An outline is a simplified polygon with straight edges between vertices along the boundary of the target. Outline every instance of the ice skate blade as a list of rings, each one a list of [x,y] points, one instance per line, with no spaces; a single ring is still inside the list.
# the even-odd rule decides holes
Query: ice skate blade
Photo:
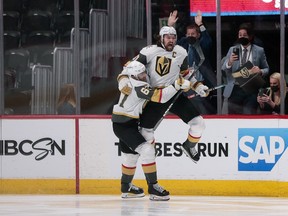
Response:
[[[141,198],[145,196],[145,194],[143,193],[139,194],[127,193],[122,193],[121,196],[121,198],[126,199]]]
[[[157,195],[150,194],[150,195],[149,199],[153,201],[166,201],[170,200],[170,196],[169,195],[165,196],[155,196]]]

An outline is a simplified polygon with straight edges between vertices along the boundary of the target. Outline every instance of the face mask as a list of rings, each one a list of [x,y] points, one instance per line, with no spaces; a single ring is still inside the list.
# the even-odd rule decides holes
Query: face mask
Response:
[[[271,86],[271,90],[274,92],[277,92],[279,89],[278,85],[276,86]]]
[[[193,45],[196,41],[197,40],[196,37],[189,36],[188,38],[187,36],[187,40],[189,44]]]
[[[238,38],[238,43],[239,43],[244,46],[248,45],[250,41],[249,40],[248,38],[242,37],[240,38]]]

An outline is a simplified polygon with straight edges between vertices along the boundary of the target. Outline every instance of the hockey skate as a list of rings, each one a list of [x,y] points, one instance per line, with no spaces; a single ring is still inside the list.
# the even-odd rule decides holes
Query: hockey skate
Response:
[[[145,196],[144,191],[142,188],[136,186],[131,183],[127,184],[129,183],[122,183],[121,186],[121,193],[122,191],[121,197],[124,198],[140,198]]]
[[[155,184],[149,184],[148,187],[148,191],[150,195],[150,198],[148,199],[155,201],[168,201],[170,199],[169,192],[167,191],[159,185],[157,183]]]
[[[194,145],[194,147],[190,147],[188,142],[184,142],[182,145],[183,152],[195,163],[197,163],[199,161],[200,157],[200,155],[196,149]]]

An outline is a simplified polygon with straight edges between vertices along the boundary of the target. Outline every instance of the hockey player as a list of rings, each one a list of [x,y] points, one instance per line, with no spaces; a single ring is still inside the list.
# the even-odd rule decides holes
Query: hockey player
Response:
[[[157,44],[144,47],[140,52],[133,60],[138,61],[145,65],[147,70],[150,86],[158,88],[168,86],[174,83],[174,80],[180,75],[186,79],[191,79],[191,89],[193,90],[202,97],[207,97],[209,93],[208,87],[197,81],[192,75],[193,70],[189,70],[189,66],[187,62],[187,51],[179,45],[176,45],[177,38],[176,31],[173,27],[164,26],[160,30]],[[190,126],[187,139],[182,145],[182,149],[186,155],[192,159],[195,163],[200,160],[200,155],[196,149],[196,145],[200,139],[205,126],[203,118],[188,98],[182,94],[175,96],[167,102],[163,104],[157,103],[150,101],[146,105],[140,118],[140,131],[146,140],[153,140],[155,127],[172,102],[173,104],[170,111],[180,117],[184,122]],[[128,80],[123,71],[120,75],[121,79],[119,83],[119,89],[124,93],[129,94]]]
[[[144,193],[143,189],[132,184],[132,180],[136,170],[136,164],[140,155],[142,159],[142,167],[147,181],[149,194],[151,200],[169,200],[169,192],[162,188],[157,182],[157,177],[155,157],[155,149],[151,142],[147,142],[138,130],[139,117],[147,100],[157,103],[165,103],[175,95],[179,89],[186,89],[190,87],[190,82],[181,77],[176,79],[172,84],[164,88],[157,89],[152,89],[147,82],[147,75],[145,66],[141,63],[137,61],[132,61],[124,66],[123,74],[129,78],[129,89],[129,95],[121,93],[118,104],[114,105],[112,114],[113,130],[115,134],[119,139],[123,159],[122,168],[121,186],[122,198],[143,197]]]

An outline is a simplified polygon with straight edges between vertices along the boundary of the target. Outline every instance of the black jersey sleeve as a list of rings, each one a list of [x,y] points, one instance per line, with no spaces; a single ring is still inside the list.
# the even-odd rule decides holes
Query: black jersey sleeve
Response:
[[[181,65],[180,71],[184,71],[187,70],[189,66],[188,65],[188,60],[187,55],[184,59],[182,64]]]
[[[147,57],[144,55],[140,53],[135,57],[132,59],[135,60],[145,65],[147,64]]]
[[[154,91],[150,87],[146,86],[137,86],[139,87],[134,87],[135,90],[138,97],[143,99],[150,100],[153,95]]]

